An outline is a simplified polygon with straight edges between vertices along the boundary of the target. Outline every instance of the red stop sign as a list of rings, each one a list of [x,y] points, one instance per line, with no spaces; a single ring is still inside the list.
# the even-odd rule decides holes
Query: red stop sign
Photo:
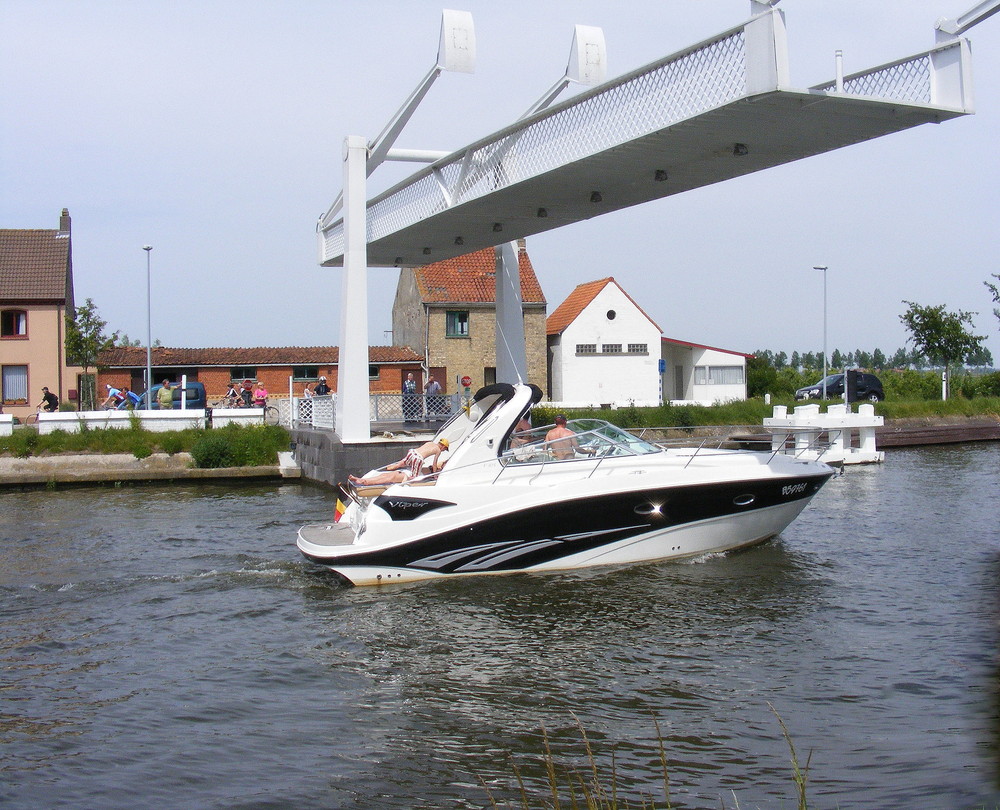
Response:
[[[470,387],[472,382],[471,377],[467,376],[463,376],[461,379],[461,383],[463,387]]]

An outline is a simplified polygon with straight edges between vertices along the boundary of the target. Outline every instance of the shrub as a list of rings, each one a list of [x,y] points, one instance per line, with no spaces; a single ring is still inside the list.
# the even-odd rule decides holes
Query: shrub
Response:
[[[176,432],[170,432],[162,435],[159,439],[158,443],[161,450],[169,455],[173,455],[184,450],[184,443],[182,435]]]
[[[196,467],[203,468],[218,468],[235,466],[233,459],[231,443],[221,432],[208,433],[197,440],[191,448],[191,453]]]
[[[277,453],[280,448],[287,446],[287,433],[283,428],[276,426],[243,426],[231,424],[222,429],[207,432],[193,444],[191,451],[196,467],[208,468],[269,465],[277,462]]]
[[[994,372],[989,374],[984,375],[980,378],[979,395],[987,397],[1000,397],[1000,372]]]

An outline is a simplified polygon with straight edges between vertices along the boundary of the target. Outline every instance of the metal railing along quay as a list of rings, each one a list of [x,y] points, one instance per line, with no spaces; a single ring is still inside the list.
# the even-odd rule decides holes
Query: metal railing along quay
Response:
[[[446,421],[463,406],[461,394],[442,395],[406,395],[398,393],[379,393],[369,395],[369,418],[372,423],[398,423],[404,426],[409,423],[433,423]],[[318,429],[334,430],[336,393],[321,396],[284,398],[272,402],[278,407],[279,423],[290,428],[312,427]]]

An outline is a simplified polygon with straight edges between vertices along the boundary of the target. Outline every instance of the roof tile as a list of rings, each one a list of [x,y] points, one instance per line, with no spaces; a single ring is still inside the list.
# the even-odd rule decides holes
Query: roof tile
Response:
[[[310,365],[336,365],[339,360],[339,347],[264,347],[242,348],[186,348],[152,347],[152,364],[158,367],[183,366],[259,366]],[[103,368],[146,366],[146,347],[114,347],[100,354],[99,365]],[[409,347],[385,346],[369,346],[369,363],[419,363],[424,358]]]
[[[646,318],[662,333],[662,329],[653,321],[621,286],[612,277],[602,279],[578,285],[546,320],[547,335],[554,335],[561,334],[597,296],[608,284],[614,284],[636,308]]]
[[[435,303],[492,304],[496,302],[495,255],[493,247],[469,254],[416,268],[414,273],[418,291],[424,303]],[[522,246],[518,251],[521,284],[522,304],[546,304],[546,302],[536,275],[526,251]]]
[[[0,229],[0,300],[17,301],[66,300],[69,282],[70,242],[69,233],[57,230],[29,229]]]

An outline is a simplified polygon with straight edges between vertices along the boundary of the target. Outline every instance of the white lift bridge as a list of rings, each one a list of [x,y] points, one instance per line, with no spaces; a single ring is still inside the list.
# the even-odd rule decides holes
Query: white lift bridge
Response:
[[[343,442],[369,440],[366,271],[369,266],[414,267],[494,246],[498,252],[497,379],[514,382],[525,373],[524,346],[516,255],[511,240],[928,123],[938,123],[973,112],[969,43],[960,34],[1000,9],[1000,0],[981,3],[962,18],[939,21],[935,48],[863,71],[843,76],[839,54],[834,78],[821,85],[797,89],[790,81],[784,15],[769,2],[750,1],[751,17],[746,22],[622,76],[604,82],[604,42],[600,30],[577,26],[566,76],[539,102],[513,124],[451,154],[393,149],[393,142],[441,70],[473,71],[476,39],[469,14],[444,11],[437,64],[374,143],[353,135],[344,140],[344,192],[317,224],[321,265],[344,268],[336,429]],[[385,158],[428,162],[407,179],[368,200],[365,180]],[[557,93],[570,81],[593,85],[569,100],[553,105]]]

